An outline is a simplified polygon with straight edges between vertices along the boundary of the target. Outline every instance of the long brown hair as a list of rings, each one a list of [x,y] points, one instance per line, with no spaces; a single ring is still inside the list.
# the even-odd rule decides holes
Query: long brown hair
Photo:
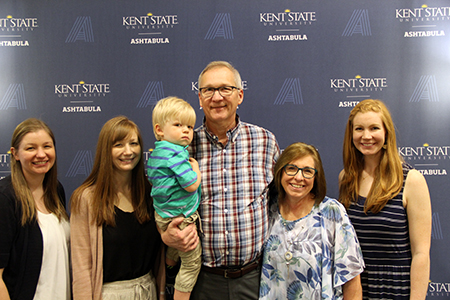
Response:
[[[366,213],[370,210],[374,213],[379,212],[386,204],[391,199],[400,192],[403,182],[402,159],[398,152],[396,140],[395,127],[390,112],[383,102],[379,100],[367,99],[362,101],[353,108],[349,116],[345,131],[343,147],[343,155],[344,171],[339,183],[340,200],[347,208],[352,203],[356,202],[358,198],[359,184],[359,179],[362,173],[364,166],[364,157],[361,152],[357,150],[353,142],[353,121],[356,114],[359,113],[374,112],[379,114],[386,132],[385,141],[385,147],[381,150],[381,157],[379,165],[376,169],[373,183],[366,200],[364,209]]]
[[[37,209],[33,196],[23,173],[21,162],[15,159],[11,153],[11,179],[16,198],[21,205],[22,211],[21,224],[23,225],[36,219]],[[53,166],[45,175],[43,183],[44,193],[43,199],[46,209],[57,216],[59,220],[68,218],[66,211],[60,200],[57,189],[58,185],[57,172],[57,160],[55,155],[55,160]],[[56,152],[56,146],[54,134],[48,126],[42,121],[35,118],[29,118],[18,125],[15,129],[12,136],[11,145],[15,152],[19,151],[20,144],[26,134],[43,130],[51,137]]]
[[[136,218],[141,224],[151,219],[148,209],[152,210],[152,207],[147,207],[146,199],[146,195],[150,193],[150,185],[145,176],[144,165],[142,136],[138,127],[134,122],[123,116],[118,116],[107,121],[102,128],[99,135],[93,168],[90,174],[80,187],[75,190],[71,197],[71,208],[73,213],[78,213],[80,209],[80,200],[83,193],[86,189],[92,187],[92,201],[90,202],[93,216],[98,226],[105,224],[115,227],[115,222],[114,205],[117,198],[117,192],[113,180],[114,169],[112,157],[112,148],[115,143],[124,139],[133,131],[137,133],[139,145],[141,146],[140,160],[132,172],[131,183],[132,203],[135,213]]]
[[[311,192],[314,196],[314,198],[317,205],[325,198],[326,194],[326,181],[323,167],[321,159],[319,154],[317,150],[314,146],[299,142],[292,144],[285,149],[284,149],[276,163],[274,171],[274,182],[278,192],[278,198],[283,200],[286,195],[281,183],[281,179],[283,174],[283,168],[288,164],[293,161],[307,156],[312,156],[314,163],[314,167],[317,171],[317,172],[314,178],[314,184]]]

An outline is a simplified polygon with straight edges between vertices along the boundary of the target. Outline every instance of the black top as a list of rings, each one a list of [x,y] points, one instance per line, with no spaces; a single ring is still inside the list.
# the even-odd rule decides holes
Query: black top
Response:
[[[43,253],[43,238],[37,220],[32,221],[24,226],[21,225],[22,209],[20,204],[16,199],[12,185],[10,176],[0,180],[0,269],[4,267],[3,278],[11,299],[18,299],[22,300],[33,299],[39,278]],[[65,204],[65,195],[63,187],[59,182],[58,189],[59,198],[64,206]]]
[[[410,268],[412,259],[407,212],[403,205],[403,190],[408,172],[412,167],[404,163],[403,168],[403,186],[401,190],[397,195],[387,202],[381,211],[375,214],[371,212],[364,213],[364,206],[366,198],[360,196],[357,203],[350,205],[348,212],[349,217],[355,229],[361,248],[366,266],[364,271],[361,275],[361,281],[363,289],[363,299],[402,299],[409,300],[410,294]]]
[[[115,215],[116,227],[103,225],[103,283],[109,282],[134,279],[144,275],[152,270],[161,244],[161,239],[155,223],[150,195],[148,194],[148,203],[151,213],[152,220],[143,224],[140,224],[133,213],[124,212],[115,206]]]

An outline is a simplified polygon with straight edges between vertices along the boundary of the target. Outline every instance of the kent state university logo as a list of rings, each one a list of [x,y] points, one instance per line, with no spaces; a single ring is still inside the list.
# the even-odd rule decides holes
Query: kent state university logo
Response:
[[[77,17],[73,24],[71,29],[66,39],[65,43],[74,43],[80,41],[87,42],[91,43],[94,42],[94,35],[91,18],[90,16],[81,16]]]
[[[160,99],[164,98],[164,94],[163,83],[162,81],[149,81],[136,107],[139,108],[145,108],[148,106],[155,106],[159,99]]]
[[[78,82],[80,83],[64,84],[54,84],[54,94],[58,96],[58,98],[62,98],[70,101],[73,106],[66,106],[62,108],[62,113],[76,113],[97,112],[101,112],[101,107],[97,105],[93,105],[95,100],[107,97],[110,93],[110,83],[87,83],[83,81]]]
[[[450,146],[434,146],[424,143],[423,146],[412,146],[398,147],[398,151],[407,163],[413,164],[416,169],[425,176],[447,176],[447,171],[445,168],[439,167],[440,163],[446,162],[450,161]]]
[[[356,106],[359,102],[359,100],[367,99],[373,97],[370,95],[383,92],[388,86],[387,79],[386,77],[368,77],[357,75],[353,78],[330,78],[330,87],[333,92],[345,95],[346,99],[345,101],[339,101],[338,107],[344,108]]]
[[[404,32],[403,37],[406,38],[416,38],[439,37],[445,36],[445,31],[442,29],[438,29],[438,26],[446,22],[450,21],[450,6],[440,6],[430,7],[424,3],[421,7],[409,8],[403,8],[395,9],[395,17],[399,22],[404,23],[411,27],[411,30]]]
[[[216,14],[204,38],[206,40],[213,40],[217,38],[224,39],[234,39],[233,29],[232,26],[231,17],[229,13],[216,13]]]
[[[7,110],[10,108],[14,108],[18,110],[23,110],[27,109],[25,93],[24,85],[20,83],[16,84],[11,84],[9,85],[7,90],[3,96],[0,101],[0,110]]]
[[[285,9],[284,12],[260,12],[259,17],[259,22],[265,27],[276,33],[269,34],[267,41],[306,41],[308,38],[306,34],[300,32],[300,28],[304,29],[307,26],[313,25],[317,20],[315,11],[292,11],[289,9]]]
[[[92,151],[88,150],[79,150],[75,155],[75,156],[67,172],[66,173],[65,177],[75,177],[78,175],[82,175],[86,178],[90,173],[92,169],[93,164],[93,160]]]
[[[441,296],[449,297],[450,295],[450,282],[436,282],[430,281],[428,287],[427,294],[427,298],[430,297],[443,297]]]
[[[303,104],[303,99],[301,89],[300,79],[298,78],[286,78],[274,102],[274,105],[283,105],[287,103],[291,103],[299,105],[299,104]]]
[[[352,14],[346,25],[345,29],[343,31],[342,36],[349,37],[354,36],[352,35],[371,36],[372,34],[371,29],[371,25],[369,17],[369,13],[368,9],[355,9]]]
[[[132,45],[145,45],[166,44],[170,44],[170,38],[163,36],[163,31],[172,29],[179,24],[178,19],[178,15],[174,14],[159,15],[148,12],[147,14],[141,15],[131,15],[122,17],[122,26],[127,30],[132,31],[138,35],[131,38],[130,43]]]
[[[421,76],[413,92],[409,102],[419,102],[424,101],[435,102],[439,102],[439,96],[436,78],[434,75],[425,75]]]
[[[0,153],[0,179],[1,179],[9,175],[10,175],[10,151],[6,152],[8,153]]]
[[[0,47],[26,47],[30,46],[28,40],[23,37],[26,34],[35,30],[39,27],[37,18],[31,17],[27,17],[23,18],[19,17],[15,17],[12,15],[8,15],[5,17],[0,19]],[[8,40],[3,40],[5,38]]]
[[[421,7],[411,8],[401,8],[395,9],[395,18],[401,22],[405,23],[420,22],[439,22],[450,21],[450,6],[430,7],[424,3]]]

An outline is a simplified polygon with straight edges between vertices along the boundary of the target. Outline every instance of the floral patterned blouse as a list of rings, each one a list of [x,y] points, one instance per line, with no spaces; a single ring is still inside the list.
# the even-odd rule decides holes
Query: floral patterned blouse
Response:
[[[364,263],[360,247],[354,229],[349,220],[344,207],[334,199],[326,197],[318,206],[315,205],[307,216],[294,221],[287,221],[280,215],[277,203],[272,204],[270,210],[270,223],[271,229],[269,238],[264,247],[264,251],[260,291],[260,299],[268,299],[272,300],[279,299],[343,299],[342,285],[354,278],[363,271]]]

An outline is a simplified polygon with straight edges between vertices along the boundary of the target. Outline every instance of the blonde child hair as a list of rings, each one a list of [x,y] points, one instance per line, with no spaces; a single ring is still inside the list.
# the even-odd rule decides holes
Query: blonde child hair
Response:
[[[195,110],[193,108],[189,103],[182,99],[174,96],[169,96],[158,101],[156,105],[153,110],[152,117],[154,135],[159,142],[162,138],[157,134],[156,129],[156,125],[163,126],[170,120],[178,119],[182,123],[192,125],[193,128],[195,126],[196,118]]]

